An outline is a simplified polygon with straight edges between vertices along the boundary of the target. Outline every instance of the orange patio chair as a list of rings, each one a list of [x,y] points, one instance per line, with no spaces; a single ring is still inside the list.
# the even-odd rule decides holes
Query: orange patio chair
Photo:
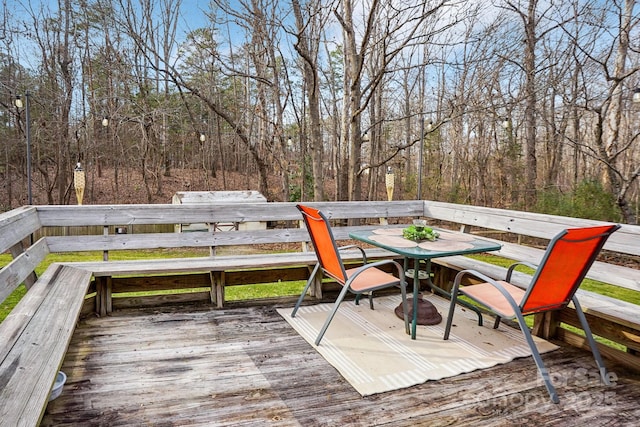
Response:
[[[575,293],[609,236],[618,229],[620,225],[606,225],[564,230],[551,240],[539,266],[524,262],[518,262],[509,267],[505,280],[494,280],[474,270],[463,270],[456,275],[452,291],[451,303],[444,334],[445,341],[449,338],[458,293],[464,295],[486,307],[497,316],[494,327],[498,327],[501,319],[516,319],[530,348],[537,367],[543,379],[552,401],[556,404],[560,401],[523,317],[528,315],[563,309],[572,301],[604,383],[610,385],[606,370],[586,319]],[[528,287],[522,288],[509,283],[516,265],[526,265],[536,270]],[[461,279],[466,276],[474,276],[484,282],[480,284],[460,287]]]
[[[406,333],[409,334],[409,319],[406,298],[406,282],[404,276],[404,271],[400,264],[392,260],[385,260],[367,264],[366,255],[363,249],[353,245],[344,246],[339,248],[336,244],[329,222],[323,213],[316,209],[301,205],[296,206],[301,212],[315,250],[318,261],[290,316],[295,316],[309,288],[319,271],[332,278],[342,285],[342,289],[333,307],[316,339],[314,344],[319,345],[329,325],[348,291],[356,295],[356,305],[361,295],[368,294],[370,301],[370,308],[373,309],[372,292],[378,290],[394,286],[400,286],[402,298]],[[358,248],[362,254],[363,266],[355,268],[345,269],[339,251],[349,248]],[[377,268],[388,264],[394,266],[398,272],[398,277]]]

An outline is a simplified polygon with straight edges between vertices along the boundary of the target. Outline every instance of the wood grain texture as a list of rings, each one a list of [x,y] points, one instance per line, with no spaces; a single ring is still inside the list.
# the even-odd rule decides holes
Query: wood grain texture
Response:
[[[425,201],[425,207],[424,216],[463,225],[503,231],[520,235],[536,237],[549,240],[561,231],[567,228],[571,228],[603,224],[599,221],[511,210],[473,206],[431,201]],[[622,224],[621,228],[612,235],[605,244],[604,249],[632,255],[640,255],[640,246],[638,242],[640,238],[640,227]]]
[[[15,257],[11,262],[0,269],[0,302],[4,301],[18,286],[32,276],[34,280],[30,280],[29,289],[37,279],[33,272],[36,268],[45,258],[50,253],[44,239],[39,239],[37,242]]]
[[[300,215],[295,203],[280,202],[267,204],[263,203],[239,203],[207,205],[126,205],[38,206],[37,210],[42,226],[77,226],[110,225],[159,224],[222,223],[275,221],[300,221]],[[313,202],[305,203],[321,210],[331,219],[379,218],[420,216],[424,213],[422,200],[389,202],[373,201],[359,201],[355,210],[353,202]]]
[[[0,418],[2,425],[37,425],[43,413],[52,386],[74,331],[84,300],[91,275],[86,271],[53,264],[48,280],[37,281],[35,286],[9,315],[14,318],[19,317],[18,329],[10,328],[14,322],[0,324],[2,335],[11,337],[10,342],[1,344],[2,354],[0,369]]]
[[[39,216],[35,207],[26,206],[14,209],[8,212],[0,213],[0,254],[8,250],[18,242],[24,239],[31,234],[35,233],[41,226]]]
[[[632,425],[640,416],[640,381],[621,368],[608,364],[616,379],[613,386],[603,386],[595,378],[597,371],[589,353],[577,349],[565,348],[545,355],[544,359],[558,389],[561,401],[558,405],[551,403],[531,358],[523,358],[503,366],[363,398],[269,306],[245,307],[239,305],[221,310],[178,307],[115,312],[111,317],[86,319],[79,325],[62,368],[69,377],[61,398],[49,403],[41,425],[161,425],[240,426],[264,425],[303,426],[405,426],[428,425],[493,426],[516,425]]]

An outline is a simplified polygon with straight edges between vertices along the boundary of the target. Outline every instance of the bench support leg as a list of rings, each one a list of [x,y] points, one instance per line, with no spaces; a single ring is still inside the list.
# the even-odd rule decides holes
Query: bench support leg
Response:
[[[317,273],[313,279],[313,282],[309,289],[309,295],[313,297],[318,299],[322,299],[322,282],[323,274],[320,272]],[[308,266],[309,274],[312,274],[313,270],[312,266]]]
[[[534,314],[534,324],[532,330],[532,334],[547,340],[556,337],[556,330],[559,324],[558,316],[558,312],[545,312],[545,313]]]
[[[216,305],[217,308],[222,308],[224,303],[224,280],[225,282],[224,272],[214,271],[216,272],[210,272],[211,290],[210,288],[211,303]]]
[[[96,313],[102,318],[112,311],[111,303],[111,277],[96,277]]]

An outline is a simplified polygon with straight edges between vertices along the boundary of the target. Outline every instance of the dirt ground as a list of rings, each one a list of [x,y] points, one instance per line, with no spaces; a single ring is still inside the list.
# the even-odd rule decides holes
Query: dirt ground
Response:
[[[85,185],[83,204],[120,204],[171,203],[173,194],[180,191],[221,191],[260,190],[256,173],[218,172],[215,177],[206,174],[201,170],[190,170],[172,169],[169,175],[156,176],[148,175],[146,182],[141,173],[135,170],[120,170],[117,175],[113,169],[103,169],[100,175],[94,170],[85,170]],[[6,178],[2,184],[4,190],[0,194],[0,205],[9,209],[27,204],[27,187],[25,177],[13,177],[9,180]],[[43,178],[35,173],[32,180],[33,204],[50,204]],[[283,201],[282,185],[278,176],[274,176],[269,180],[270,201]],[[77,200],[73,183],[69,187],[63,204],[76,204]],[[59,204],[56,188],[53,193],[54,204]],[[7,188],[10,180],[11,191]]]

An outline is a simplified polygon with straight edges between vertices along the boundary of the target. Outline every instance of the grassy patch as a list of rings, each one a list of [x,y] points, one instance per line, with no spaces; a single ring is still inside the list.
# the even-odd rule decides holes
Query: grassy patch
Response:
[[[24,285],[21,285],[13,291],[0,305],[0,323],[6,318],[9,313],[26,293],[26,289]]]
[[[225,290],[225,300],[230,301],[234,301],[256,299],[275,297],[296,295],[300,295],[307,281],[296,281],[294,282],[280,282],[256,285],[242,285],[226,287]]]

